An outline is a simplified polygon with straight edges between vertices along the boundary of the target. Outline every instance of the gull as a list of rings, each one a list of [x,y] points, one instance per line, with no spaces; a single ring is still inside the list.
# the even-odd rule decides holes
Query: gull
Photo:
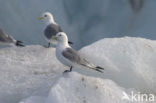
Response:
[[[63,32],[60,32],[55,36],[52,37],[55,38],[58,42],[56,46],[56,56],[59,61],[65,65],[71,68],[69,69],[71,70],[66,70],[63,72],[71,72],[73,67],[83,67],[98,71],[99,72],[103,73],[104,68],[103,68],[99,66],[97,66],[91,63],[77,53],[77,51],[70,47],[68,43],[68,39],[67,35]]]
[[[11,36],[7,35],[0,27],[0,44],[5,45],[14,45],[23,47],[25,45],[21,44],[24,42],[17,40],[16,40]]]
[[[46,26],[45,27],[44,31],[44,35],[48,43],[47,49],[48,48],[50,47],[50,44],[52,44],[56,46],[57,42],[56,40],[51,37],[53,36],[57,36],[55,35],[59,32],[63,32],[63,31],[59,25],[54,21],[54,19],[53,15],[49,12],[44,12],[46,13],[43,13],[41,17],[38,18],[38,20],[44,20]],[[74,44],[73,43],[69,41],[70,44]]]

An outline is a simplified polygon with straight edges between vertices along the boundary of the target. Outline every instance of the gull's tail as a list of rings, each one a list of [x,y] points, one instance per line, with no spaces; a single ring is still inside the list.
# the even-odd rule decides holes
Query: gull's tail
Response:
[[[96,67],[90,66],[85,66],[96,71],[103,73],[102,69],[103,71],[104,69],[104,68],[97,66]]]
[[[17,46],[24,47],[26,45],[21,44],[24,42],[17,40],[15,44]]]
[[[94,68],[96,71],[103,73],[103,71],[101,71],[105,69],[99,66],[98,66]]]
[[[101,71],[105,69],[99,66],[95,66],[95,65],[90,63],[84,59],[84,62],[86,63],[80,64],[90,69],[92,69],[99,72],[103,73],[103,71]]]

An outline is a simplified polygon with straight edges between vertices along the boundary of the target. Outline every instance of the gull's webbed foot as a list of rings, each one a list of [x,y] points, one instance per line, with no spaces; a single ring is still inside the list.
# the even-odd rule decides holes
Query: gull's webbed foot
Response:
[[[50,43],[49,42],[47,46],[45,45],[43,45],[43,47],[48,48],[50,47]]]
[[[63,73],[71,72],[72,71],[72,67],[71,65],[70,70],[65,70]]]

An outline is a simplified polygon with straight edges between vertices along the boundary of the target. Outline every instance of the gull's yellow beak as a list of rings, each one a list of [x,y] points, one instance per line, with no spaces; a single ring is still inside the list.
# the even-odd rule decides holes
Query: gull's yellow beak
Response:
[[[39,17],[36,19],[40,20],[45,19],[43,17]]]
[[[55,39],[56,41],[56,36],[52,36],[51,39]]]

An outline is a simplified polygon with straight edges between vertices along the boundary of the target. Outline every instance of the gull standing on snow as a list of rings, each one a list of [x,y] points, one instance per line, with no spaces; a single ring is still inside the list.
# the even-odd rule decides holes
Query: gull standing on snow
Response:
[[[55,38],[58,42],[56,48],[56,56],[58,59],[60,61],[65,65],[70,67],[70,70],[63,71],[66,72],[71,72],[73,67],[77,66],[80,67],[85,67],[90,69],[95,70],[102,73],[103,72],[101,71],[105,69],[99,66],[97,66],[88,62],[88,61],[79,55],[75,50],[70,47],[68,43],[68,39],[67,35],[63,32],[58,32],[60,33],[56,33],[58,34],[52,38]]]
[[[55,35],[59,32],[63,32],[63,31],[59,25],[54,21],[54,18],[52,14],[48,12],[45,12],[45,14],[44,12],[42,16],[37,19],[40,20],[44,20],[44,21],[46,25],[46,26],[44,30],[44,37],[45,35],[47,42],[48,40],[48,44],[47,48],[51,47],[50,46],[50,43],[54,45],[58,44],[57,43],[56,39],[53,39],[52,36],[57,36]],[[68,42],[71,44],[72,44],[72,42]]]
[[[12,37],[8,35],[0,28],[0,44],[5,45],[13,45],[11,44],[18,46],[22,46],[23,47],[24,46],[21,41],[17,40],[16,40]]]

